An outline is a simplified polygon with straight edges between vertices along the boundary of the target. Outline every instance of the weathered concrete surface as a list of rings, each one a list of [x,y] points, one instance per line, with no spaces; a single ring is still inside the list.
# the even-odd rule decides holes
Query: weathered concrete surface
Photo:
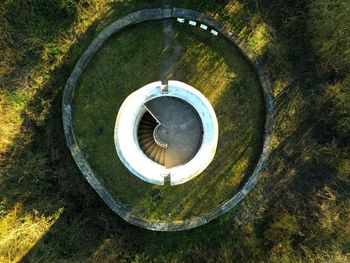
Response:
[[[78,61],[69,78],[65,87],[63,96],[62,105],[63,123],[67,144],[80,170],[90,184],[99,195],[111,209],[125,220],[133,224],[147,229],[159,231],[176,231],[190,229],[206,223],[227,212],[239,203],[244,197],[256,184],[264,168],[267,159],[271,151],[271,141],[273,129],[274,115],[274,104],[271,86],[266,73],[256,56],[243,41],[231,31],[212,18],[192,10],[175,8],[160,8],[141,10],[130,14],[124,17],[119,19],[104,29],[100,33],[91,44]],[[156,20],[168,18],[179,18],[177,17],[193,20],[208,26],[211,31],[213,29],[219,32],[219,35],[224,37],[240,49],[243,55],[250,61],[257,71],[264,94],[266,111],[265,134],[263,150],[257,165],[253,173],[238,193],[228,200],[221,206],[215,209],[206,215],[188,220],[165,222],[145,219],[132,214],[119,200],[113,199],[106,189],[98,179],[98,177],[89,165],[83,155],[76,142],[72,125],[71,103],[75,87],[83,70],[95,54],[108,39],[122,29],[130,25],[149,20]]]

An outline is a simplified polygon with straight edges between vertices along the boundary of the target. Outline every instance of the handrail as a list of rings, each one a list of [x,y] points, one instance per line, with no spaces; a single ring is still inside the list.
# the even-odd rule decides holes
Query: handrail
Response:
[[[144,103],[143,105],[145,108],[151,115],[156,121],[158,124],[162,124],[161,123],[150,110]]]
[[[159,139],[157,133],[158,128],[162,125],[159,123],[155,128],[153,131],[153,136],[154,140],[158,146],[162,147],[163,148],[167,148],[168,146],[168,144]]]

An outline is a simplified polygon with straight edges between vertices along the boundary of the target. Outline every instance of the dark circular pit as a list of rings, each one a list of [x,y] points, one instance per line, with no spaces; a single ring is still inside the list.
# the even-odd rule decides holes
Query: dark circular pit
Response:
[[[163,165],[168,168],[183,164],[189,161],[198,151],[202,140],[203,130],[200,118],[196,110],[188,103],[180,99],[170,96],[163,96],[151,100],[146,103],[147,110],[139,122],[138,133],[139,144],[141,148],[147,156],[156,162]],[[161,143],[158,145],[152,140],[153,136]],[[162,143],[167,147],[161,147]]]

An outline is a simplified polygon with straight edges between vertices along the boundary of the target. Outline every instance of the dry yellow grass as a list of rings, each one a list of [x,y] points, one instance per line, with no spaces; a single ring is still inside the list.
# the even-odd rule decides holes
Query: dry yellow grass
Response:
[[[0,217],[0,262],[6,263],[9,262],[19,262],[24,255],[36,244],[58,218],[63,211],[63,209],[59,209],[55,214],[49,216],[45,216],[36,211],[27,214],[23,214],[21,204],[17,203],[6,215]]]
[[[15,89],[11,91],[6,91],[9,89],[5,85],[6,81],[2,81],[6,75],[11,73],[16,66],[16,62],[24,55],[22,51],[16,44],[11,35],[10,28],[4,16],[4,10],[0,7],[0,103],[0,162],[1,160],[1,154],[5,152],[14,143],[14,139],[19,135],[23,121],[23,114],[29,102],[45,85],[49,80],[49,73],[61,66],[64,58],[72,46],[86,31],[96,20],[106,15],[110,10],[112,1],[97,1],[91,5],[88,9],[78,5],[77,10],[77,19],[71,24],[67,30],[63,32],[55,39],[50,42],[43,43],[43,50],[38,63],[24,72],[20,79],[12,80]],[[49,110],[47,109],[40,114],[40,117],[35,119],[39,122],[43,122]],[[54,61],[49,61],[54,48]]]

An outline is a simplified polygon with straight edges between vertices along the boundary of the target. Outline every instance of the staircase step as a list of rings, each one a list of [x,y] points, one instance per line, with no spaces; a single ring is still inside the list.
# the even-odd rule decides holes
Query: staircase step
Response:
[[[167,154],[165,154],[164,159],[164,165],[166,168],[171,166],[169,166],[169,161],[167,160],[168,158],[167,159]]]
[[[139,130],[137,136],[144,136],[142,135],[152,136],[153,138],[153,130]]]
[[[143,134],[138,134],[138,140],[141,141],[144,139],[149,138],[153,138],[153,133],[147,133]]]
[[[159,148],[154,158],[154,161],[160,164],[160,159],[162,152],[163,148],[161,147],[157,147]]]
[[[145,138],[141,140],[139,140],[139,144],[143,146],[144,145],[147,143],[151,142],[155,142],[154,141],[153,137],[149,137]]]
[[[140,125],[145,125],[156,126],[158,123],[154,120],[155,121],[151,121],[146,119],[141,119],[140,124],[138,125],[142,126]]]
[[[157,145],[156,146],[153,150],[149,155],[149,158],[153,160],[155,160],[155,156],[156,158],[157,153],[160,149],[161,147]]]
[[[162,148],[162,153],[160,159],[160,163],[161,165],[165,165],[166,150],[165,148]]]
[[[155,128],[157,125],[157,123],[152,123],[140,122],[138,127],[140,128],[141,127],[150,127]]]
[[[153,134],[153,130],[155,129],[142,128],[140,129],[139,127],[138,132],[139,135],[141,133],[144,134],[148,132]]]
[[[146,127],[147,128],[153,128],[153,129],[158,125],[156,124],[152,124],[140,122],[138,128]]]
[[[150,156],[150,155],[153,151],[158,145],[154,142],[152,142],[147,148],[143,148],[146,150],[144,150],[146,155],[149,156]]]
[[[147,150],[154,144],[156,144],[153,139],[148,142],[142,145],[140,145],[143,151],[146,153]]]
[[[153,132],[146,131],[142,131],[137,135],[139,139],[141,135],[143,137],[140,139],[143,139],[147,137],[153,137]]]
[[[141,124],[141,122],[138,127],[138,129],[145,129],[143,128],[148,129],[156,129],[154,128],[158,125]]]
[[[149,137],[139,140],[139,145],[142,147],[148,143],[152,141],[154,141],[153,137]]]

